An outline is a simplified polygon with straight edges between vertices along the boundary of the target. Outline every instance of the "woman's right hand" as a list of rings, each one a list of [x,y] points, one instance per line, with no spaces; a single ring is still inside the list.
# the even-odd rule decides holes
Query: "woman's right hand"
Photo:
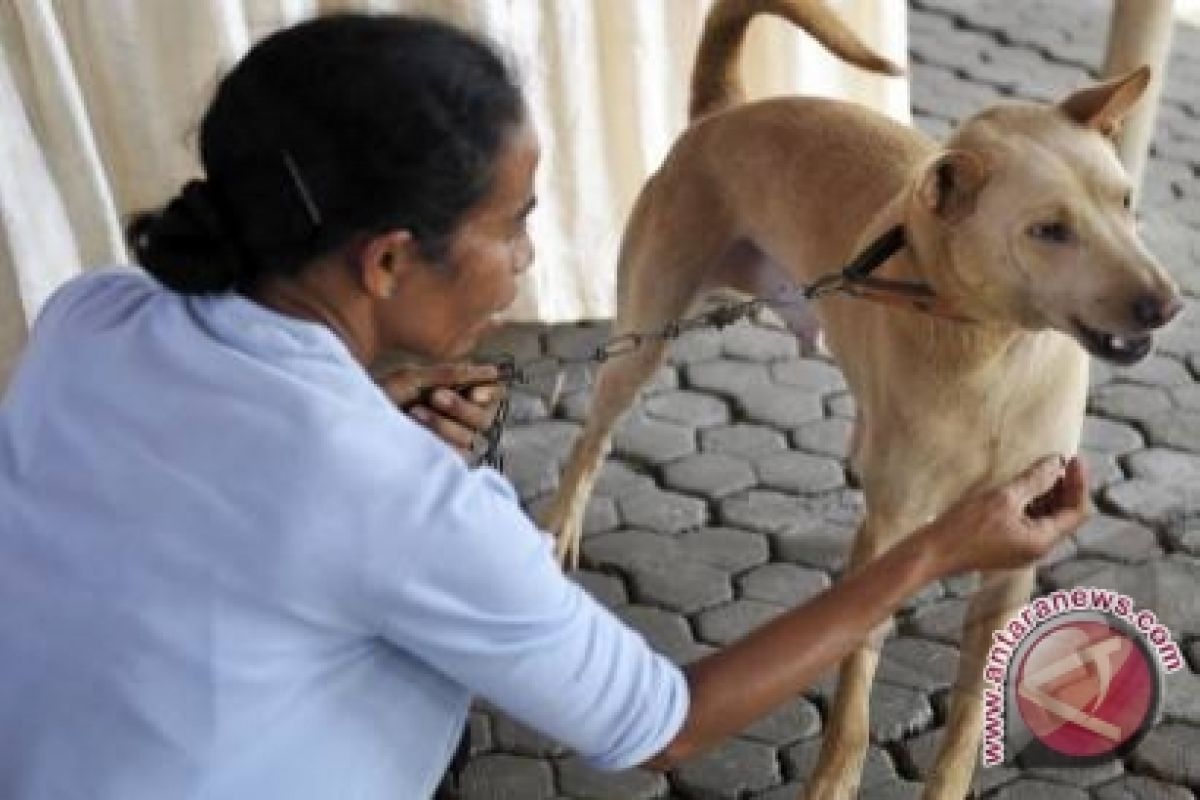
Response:
[[[1050,456],[1040,460],[1008,483],[986,492],[966,497],[917,534],[926,538],[944,576],[979,570],[1011,569],[1030,565],[1042,557],[1060,540],[1077,529],[1089,515],[1088,484],[1084,468],[1078,457],[1065,460],[1058,456]]]

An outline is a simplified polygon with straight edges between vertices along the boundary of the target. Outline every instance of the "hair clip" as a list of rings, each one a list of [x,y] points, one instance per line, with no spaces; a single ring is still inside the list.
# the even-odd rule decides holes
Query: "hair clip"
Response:
[[[315,229],[322,226],[322,219],[319,208],[315,202],[292,155],[287,149],[282,149],[281,153],[286,167],[292,180],[294,186],[304,206],[310,221]]]

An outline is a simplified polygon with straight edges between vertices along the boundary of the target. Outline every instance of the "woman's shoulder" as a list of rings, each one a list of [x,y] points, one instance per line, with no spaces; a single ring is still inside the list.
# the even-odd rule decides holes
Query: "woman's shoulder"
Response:
[[[67,281],[54,291],[41,308],[35,321],[34,329],[55,327],[90,310],[103,310],[111,313],[122,306],[121,299],[139,301],[155,293],[159,288],[157,283],[140,269],[125,265],[114,265],[91,269]]]

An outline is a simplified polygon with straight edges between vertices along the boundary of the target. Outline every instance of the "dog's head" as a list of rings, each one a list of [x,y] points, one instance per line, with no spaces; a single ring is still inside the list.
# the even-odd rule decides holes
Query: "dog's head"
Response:
[[[965,122],[947,144],[947,149],[925,166],[915,182],[908,223],[942,266],[935,282],[945,281],[951,293],[983,316],[1034,329],[1054,328],[1072,336],[1093,355],[1120,364],[1134,363],[1151,351],[1151,331],[1166,324],[1183,307],[1176,285],[1141,242],[1131,204],[1131,182],[1116,153],[1114,137],[1124,116],[1141,96],[1151,77],[1145,66],[1121,78],[1078,91],[1057,105],[1016,103],[992,107]]]

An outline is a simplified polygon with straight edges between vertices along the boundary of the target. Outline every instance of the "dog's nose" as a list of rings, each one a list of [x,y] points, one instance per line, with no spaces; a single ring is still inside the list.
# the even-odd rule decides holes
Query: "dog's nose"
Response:
[[[1184,305],[1178,296],[1172,295],[1165,299],[1153,294],[1146,294],[1137,298],[1133,303],[1132,312],[1137,324],[1145,328],[1158,328],[1168,323],[1179,313]]]

